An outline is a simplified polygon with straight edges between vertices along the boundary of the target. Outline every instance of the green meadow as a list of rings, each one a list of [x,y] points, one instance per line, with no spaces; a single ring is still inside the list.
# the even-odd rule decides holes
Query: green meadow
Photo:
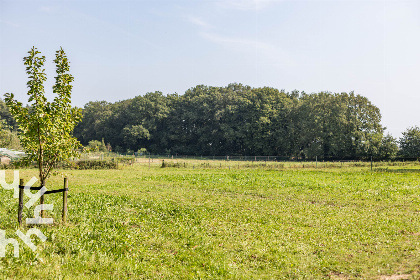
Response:
[[[371,172],[370,163],[317,163],[265,163],[194,161],[165,161],[169,166],[161,168],[161,160],[155,159],[149,168],[147,161],[126,165],[120,165],[118,170],[65,170],[49,180],[48,189],[62,188],[64,175],[69,178],[69,210],[67,224],[61,222],[62,194],[46,195],[46,203],[54,204],[54,210],[45,212],[54,219],[54,225],[37,225],[48,239],[43,243],[33,234],[32,239],[38,249],[34,252],[17,237],[17,201],[11,190],[0,189],[0,229],[6,231],[6,237],[18,239],[20,246],[20,256],[14,259],[12,245],[7,246],[6,256],[0,259],[0,278],[5,279],[416,279],[420,278],[420,166],[414,163],[386,164],[375,164]],[[20,177],[27,181],[36,174],[36,169],[20,170]],[[34,217],[33,208],[24,210],[24,218]],[[32,226],[24,225],[20,230],[25,234]],[[11,182],[13,171],[7,171],[8,182]]]

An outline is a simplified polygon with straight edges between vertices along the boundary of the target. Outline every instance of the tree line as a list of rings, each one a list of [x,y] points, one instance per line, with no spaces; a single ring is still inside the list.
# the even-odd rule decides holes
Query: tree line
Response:
[[[254,88],[240,84],[230,84],[225,87],[217,87],[200,85],[187,90],[184,95],[174,94],[165,95],[158,91],[113,103],[102,101],[93,101],[86,104],[82,110],[83,120],[75,127],[74,134],[83,145],[120,153],[147,152],[154,154],[171,154],[211,156],[216,155],[267,155],[291,158],[312,159],[360,159],[373,157],[377,159],[391,159],[397,156],[413,158],[420,157],[420,129],[416,126],[405,131],[402,138],[397,139],[385,133],[385,129],[381,124],[381,111],[366,98],[353,92],[347,93],[322,92],[310,94],[297,91],[287,92],[269,87]],[[9,127],[15,127],[14,120],[1,108],[0,116]]]
[[[172,94],[164,95],[160,92],[152,92],[134,98],[113,103],[102,101],[89,102],[84,106],[82,122],[75,128],[75,135],[85,146],[92,140],[101,141],[116,152],[136,152],[141,149],[155,154],[160,153],[209,156],[214,155],[272,155],[308,159],[318,158],[331,159],[357,159],[371,157],[389,159],[398,155],[412,157],[420,156],[418,152],[407,150],[403,138],[400,150],[398,140],[388,134],[384,134],[385,129],[381,124],[381,111],[365,97],[352,93],[337,93],[323,92],[311,94],[297,91],[288,92],[268,87],[254,88],[240,84],[231,84],[225,87],[217,87],[200,85],[187,90],[184,95]],[[414,132],[419,130],[413,127]]]

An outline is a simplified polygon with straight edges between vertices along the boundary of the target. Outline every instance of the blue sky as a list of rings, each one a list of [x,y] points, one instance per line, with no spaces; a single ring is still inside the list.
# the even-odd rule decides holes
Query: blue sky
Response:
[[[51,88],[54,78],[54,55],[61,45],[68,55],[74,77],[73,105],[82,106],[89,101],[100,100],[114,101],[126,99],[152,91],[182,94],[189,88],[199,84],[222,86],[235,82],[257,87],[269,86],[290,91],[295,89],[309,93],[322,91],[341,92],[354,91],[369,98],[381,110],[384,126],[396,137],[409,126],[420,125],[420,1],[343,0],[329,1],[304,0],[290,1],[261,0],[151,1],[124,0],[120,1],[47,1],[0,0],[0,93],[13,92],[21,101],[26,100],[26,75],[22,60],[32,46],[36,46],[47,59],[47,95],[52,97]]]

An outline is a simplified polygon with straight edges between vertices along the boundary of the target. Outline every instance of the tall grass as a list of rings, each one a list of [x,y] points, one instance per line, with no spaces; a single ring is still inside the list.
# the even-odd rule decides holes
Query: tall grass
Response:
[[[56,224],[37,226],[49,238],[43,243],[32,237],[38,248],[34,253],[20,241],[20,258],[13,258],[10,244],[5,258],[0,259],[1,277],[11,279],[151,279],[299,279],[358,278],[377,279],[386,275],[406,274],[414,278],[419,277],[420,241],[420,197],[419,174],[415,172],[401,172],[397,170],[416,169],[417,165],[388,167],[388,170],[370,171],[370,165],[356,166],[302,167],[296,164],[250,166],[248,162],[237,163],[215,162],[213,166],[200,165],[201,161],[179,161],[181,167],[161,168],[162,161],[155,160],[149,169],[148,162],[138,162],[131,166],[120,166],[120,170],[64,170],[70,181],[68,224],[60,223],[61,211],[61,194],[47,195],[46,202],[54,204],[54,211],[47,211]],[[0,229],[5,230],[8,238],[16,238],[17,220],[17,199],[13,198],[11,191],[0,189]],[[62,188],[62,176],[56,176],[49,182],[48,189]],[[27,181],[37,170],[21,170],[21,176]],[[33,209],[25,209],[24,218],[33,216]],[[30,227],[25,225],[22,231],[26,232]]]

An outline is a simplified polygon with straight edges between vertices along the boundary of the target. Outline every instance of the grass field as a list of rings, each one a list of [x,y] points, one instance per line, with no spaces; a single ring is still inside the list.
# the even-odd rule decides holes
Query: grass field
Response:
[[[66,226],[60,223],[62,202],[61,194],[48,195],[45,202],[54,204],[54,210],[46,213],[54,218],[55,224],[37,226],[49,238],[43,243],[33,237],[38,248],[34,253],[20,240],[20,258],[14,258],[11,244],[7,248],[6,257],[0,259],[0,278],[11,279],[271,279],[420,279],[420,166],[411,164],[396,164],[392,166],[375,165],[374,172],[370,172],[370,164],[339,164],[315,168],[309,164],[305,167],[295,164],[265,166],[247,163],[227,163],[191,161],[179,162],[178,167],[160,168],[161,161],[155,159],[150,169],[146,161],[112,170],[63,171],[69,178],[69,216]],[[10,190],[0,189],[0,229],[5,230],[7,238],[17,238],[17,201]],[[62,188],[62,177],[57,176],[50,179],[49,189]],[[26,181],[36,174],[36,170],[21,170],[20,174]],[[33,217],[33,211],[25,208],[24,217]],[[30,227],[25,225],[21,230],[25,233]],[[13,172],[7,171],[10,179]]]

